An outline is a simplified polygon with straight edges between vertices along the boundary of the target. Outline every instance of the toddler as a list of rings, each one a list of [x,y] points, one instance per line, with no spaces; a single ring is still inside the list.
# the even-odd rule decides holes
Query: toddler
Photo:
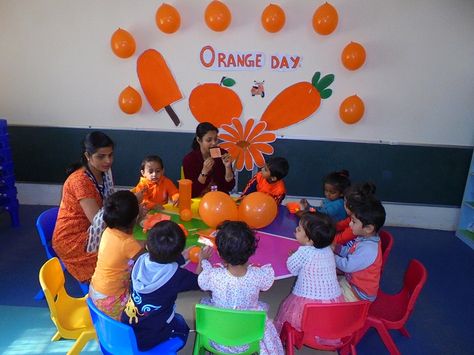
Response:
[[[270,264],[259,267],[250,265],[247,260],[255,253],[258,242],[253,232],[244,222],[230,221],[225,221],[217,227],[216,242],[217,249],[225,264],[213,267],[206,259],[201,262],[203,270],[198,279],[199,286],[205,291],[211,291],[212,297],[208,299],[203,299],[202,303],[217,307],[241,310],[261,310],[268,311],[268,305],[258,300],[259,293],[269,289],[274,281],[274,271]],[[264,337],[260,343],[260,354],[276,355],[284,354],[282,345],[273,323],[267,319]],[[212,342],[212,344],[217,350],[228,353],[239,353],[245,351],[249,346],[226,347]]]
[[[286,188],[283,179],[288,174],[289,168],[288,161],[282,157],[270,157],[262,169],[248,182],[241,195],[241,198],[253,192],[263,192],[268,194],[273,197],[278,205],[282,202],[286,195]]]
[[[349,302],[363,300],[374,301],[378,292],[381,271],[382,259],[381,245],[378,232],[385,222],[385,210],[380,201],[374,198],[371,198],[363,204],[354,206],[351,217],[350,227],[353,233],[357,237],[342,246],[338,245],[334,249],[337,268],[345,274],[339,277],[339,282],[345,298]]]
[[[142,193],[142,204],[147,210],[154,209],[162,209],[162,206],[170,201],[174,204],[177,204],[179,196],[178,189],[172,181],[164,175],[164,166],[161,158],[156,155],[151,155],[144,158],[141,164],[141,177],[139,182],[136,187],[131,190],[135,194]]]
[[[302,199],[300,202],[300,206],[303,211],[312,210],[316,210],[319,212],[329,215],[335,222],[345,219],[347,215],[344,205],[344,192],[350,185],[349,172],[346,170],[333,172],[326,176],[324,180],[324,193],[325,197],[322,202],[321,206],[316,208],[310,205],[306,199]]]
[[[287,269],[298,278],[291,293],[281,304],[275,320],[276,329],[279,333],[284,323],[289,322],[291,326],[300,331],[303,310],[306,303],[322,303],[345,302],[337,278],[335,260],[331,247],[335,232],[335,228],[329,216],[316,212],[306,212],[302,215],[295,233],[296,240],[302,245],[287,259]]]
[[[130,276],[131,264],[143,250],[142,245],[133,238],[133,228],[136,222],[139,211],[139,206],[136,196],[129,191],[117,191],[107,198],[104,204],[104,221],[107,227],[103,233],[99,246],[96,268],[92,277],[89,292],[89,296],[99,309],[114,319],[119,319],[121,313],[125,306],[129,296]]]
[[[185,236],[183,230],[175,223],[171,221],[160,221],[148,232],[146,244],[147,252],[138,258],[133,268],[131,276],[132,282],[132,291],[126,307],[122,314],[121,321],[133,327],[136,336],[139,349],[145,351],[172,337],[179,337],[186,343],[189,332],[189,328],[181,314],[175,313],[177,293],[192,290],[198,290],[197,275],[179,266],[185,263],[183,255],[188,254],[187,250],[183,253],[185,245]],[[199,256],[200,260],[208,258],[212,252],[212,248],[203,248]],[[199,262],[196,272],[200,273],[201,267]]]

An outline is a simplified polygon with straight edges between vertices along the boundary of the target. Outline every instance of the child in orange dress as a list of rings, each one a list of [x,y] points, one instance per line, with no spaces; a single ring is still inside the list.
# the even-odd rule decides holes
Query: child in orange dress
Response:
[[[154,209],[162,209],[164,204],[168,203],[170,200],[173,204],[177,204],[179,196],[178,189],[172,181],[164,175],[164,166],[161,158],[156,155],[151,155],[144,158],[141,164],[141,177],[139,182],[136,187],[131,190],[134,193],[143,195],[142,204],[147,210]]]

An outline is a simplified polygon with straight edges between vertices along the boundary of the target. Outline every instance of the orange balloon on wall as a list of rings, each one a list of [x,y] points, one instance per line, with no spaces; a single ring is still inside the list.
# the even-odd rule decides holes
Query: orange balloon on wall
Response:
[[[210,29],[214,31],[219,32],[223,31],[227,29],[231,22],[232,16],[230,11],[225,4],[218,0],[214,0],[206,7],[205,14],[205,21],[207,25]]]
[[[114,32],[111,38],[111,46],[112,50],[118,57],[123,58],[127,58],[133,55],[137,46],[133,37],[130,33],[125,30],[119,28],[119,29]]]
[[[328,35],[332,33],[336,28],[338,24],[338,14],[336,9],[330,4],[326,2],[326,3],[317,8],[313,16],[312,22],[314,30],[319,34],[324,35]]]
[[[279,5],[271,4],[266,7],[262,13],[261,18],[261,22],[264,29],[271,33],[274,33],[279,31],[284,27],[286,19],[285,13]]]
[[[355,70],[361,67],[364,63],[366,59],[366,53],[364,47],[360,44],[356,42],[350,42],[343,50],[341,56],[341,60],[343,64],[347,69],[351,70]]]
[[[118,102],[120,108],[124,113],[129,114],[135,114],[141,109],[142,103],[141,95],[135,89],[129,86],[123,90],[119,96]]]
[[[163,32],[169,34],[176,32],[180,28],[181,20],[180,15],[176,8],[168,4],[164,3],[158,8],[155,16],[155,20],[158,28]]]
[[[342,102],[340,106],[339,113],[341,120],[348,124],[353,124],[361,120],[365,111],[365,107],[364,102],[356,95],[348,97]]]
[[[226,220],[238,220],[238,211],[236,203],[230,196],[223,192],[219,191],[212,191],[205,194],[202,198],[199,205],[199,214],[202,220],[210,227],[215,227],[222,222]]]
[[[252,228],[262,228],[270,224],[276,217],[278,210],[276,202],[271,196],[262,192],[254,192],[244,197],[244,198],[241,202],[239,208],[239,219],[247,223]]]

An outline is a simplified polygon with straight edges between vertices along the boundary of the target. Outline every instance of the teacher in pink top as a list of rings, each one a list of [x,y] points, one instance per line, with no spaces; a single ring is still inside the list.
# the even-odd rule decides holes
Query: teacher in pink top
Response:
[[[197,126],[195,136],[192,145],[193,150],[184,157],[182,165],[185,178],[192,180],[192,197],[200,197],[210,191],[212,186],[217,186],[217,190],[228,193],[232,190],[235,184],[234,173],[232,167],[232,158],[225,150],[221,149],[222,156],[215,158],[211,157],[211,148],[218,148],[218,129],[212,124],[208,122],[202,122]]]

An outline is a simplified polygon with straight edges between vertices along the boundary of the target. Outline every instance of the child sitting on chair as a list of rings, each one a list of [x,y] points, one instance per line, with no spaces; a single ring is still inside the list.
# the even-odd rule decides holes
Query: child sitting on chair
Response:
[[[376,297],[379,286],[382,262],[382,255],[380,239],[378,232],[383,225],[386,217],[385,210],[380,201],[374,198],[363,204],[355,206],[352,212],[350,226],[356,238],[343,245],[336,245],[335,250],[335,259],[337,268],[345,274],[339,277],[339,282],[346,301],[351,302],[362,300],[374,301]]]
[[[255,253],[258,242],[253,232],[244,222],[230,221],[225,221],[217,227],[216,243],[219,254],[225,264],[212,266],[206,259],[202,261],[203,270],[198,278],[199,285],[203,291],[211,291],[212,295],[211,299],[203,299],[202,303],[217,307],[241,310],[261,310],[268,311],[268,305],[258,300],[259,292],[268,290],[274,282],[274,271],[270,264],[259,267],[249,264],[248,259]],[[272,322],[267,319],[265,327],[265,334],[263,339],[260,343],[260,354],[276,355],[284,353],[280,339]],[[249,346],[226,347],[212,342],[213,346],[219,351],[231,353],[239,353],[245,351]]]
[[[162,209],[164,204],[166,204],[170,201],[175,205],[178,201],[179,195],[177,186],[168,178],[164,174],[164,166],[161,158],[156,155],[151,155],[144,158],[141,164],[141,177],[139,182],[136,187],[131,190],[134,193],[143,195],[142,200],[142,204],[147,210],[154,209]]]
[[[187,255],[187,250],[183,252],[185,245],[185,236],[183,230],[173,221],[160,221],[148,233],[146,244],[147,252],[138,258],[133,268],[131,276],[132,282],[132,291],[126,307],[122,314],[121,321],[133,327],[136,336],[139,349],[145,351],[150,349],[172,337],[180,337],[185,344],[189,333],[189,328],[181,314],[175,313],[177,293],[191,290],[198,290],[197,275],[185,269],[180,267],[185,261],[183,254]],[[212,252],[212,248],[206,247],[201,250],[199,257],[200,261],[208,258]],[[201,270],[201,263],[199,262],[196,270],[198,274]]]
[[[288,174],[289,168],[288,161],[282,157],[270,157],[262,169],[248,182],[241,195],[240,199],[253,192],[263,192],[268,194],[274,198],[277,204],[280,204],[286,195],[286,188],[283,179]]]
[[[119,319],[128,299],[129,294],[131,263],[143,252],[143,246],[132,235],[139,211],[139,206],[136,196],[129,191],[117,191],[107,198],[104,204],[104,221],[108,227],[103,232],[99,247],[96,267],[90,283],[89,296],[97,307],[99,309],[114,319]]]

